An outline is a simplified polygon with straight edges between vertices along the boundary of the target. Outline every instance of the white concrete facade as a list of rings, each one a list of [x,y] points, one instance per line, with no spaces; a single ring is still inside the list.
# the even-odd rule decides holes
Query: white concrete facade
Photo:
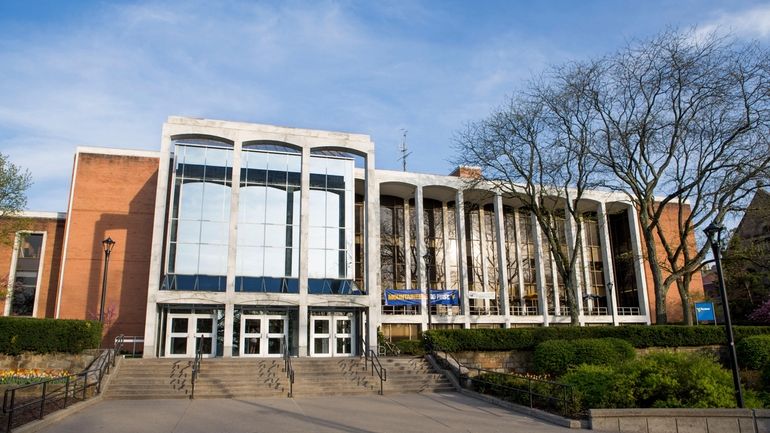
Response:
[[[243,355],[243,338],[238,344],[239,324],[251,310],[263,310],[269,314],[282,311],[289,318],[286,327],[291,353],[301,357],[319,353],[313,336],[324,335],[314,316],[353,317],[353,329],[346,332],[344,323],[335,330],[351,339],[354,353],[360,351],[359,336],[368,348],[376,350],[377,330],[385,331],[386,336],[401,337],[394,329],[426,330],[429,322],[435,327],[494,327],[547,326],[570,323],[563,311],[550,255],[541,240],[538,225],[530,223],[535,255],[524,258],[521,242],[524,213],[517,201],[483,189],[469,189],[467,181],[458,177],[379,170],[375,168],[374,143],[365,135],[178,117],[170,117],[163,127],[156,198],[144,340],[146,357],[168,356],[172,308],[215,310],[212,316],[222,347],[212,349],[212,354],[226,357]],[[300,154],[298,288],[297,293],[245,291],[236,289],[239,228],[240,181],[244,144],[255,143],[281,143]],[[169,268],[170,217],[174,198],[174,145],[180,140],[191,137],[228,143],[232,150],[229,207],[225,285],[224,291],[170,290],[163,283]],[[650,323],[636,212],[623,195],[601,192],[587,193],[583,207],[597,227],[601,264],[588,263],[589,251],[584,251],[584,271],[579,278],[581,289],[580,324]],[[352,155],[364,163],[353,171],[356,200],[343,202],[349,225],[355,204],[363,202],[362,240],[363,257],[357,260],[348,247],[345,266],[360,262],[363,286],[361,291],[344,294],[310,292],[311,158],[320,150]],[[381,197],[396,198],[396,212],[402,212],[404,222],[397,249],[403,254],[403,274],[393,270],[404,286],[383,287]],[[611,229],[630,234],[629,244],[635,259],[632,264],[636,298],[616,296],[615,264]],[[422,292],[420,303],[412,308],[384,308],[384,293],[391,288]],[[439,280],[439,290],[456,290],[457,305],[431,308],[424,289]],[[429,243],[425,218],[428,200],[439,221]],[[537,284],[534,293],[525,291],[525,274]],[[410,230],[410,209],[414,209],[414,229]],[[609,215],[624,216],[625,227],[617,228],[621,218]],[[606,292],[595,293],[590,283]],[[466,221],[466,215],[474,215],[474,222]],[[575,232],[568,226],[567,237]],[[468,281],[478,275],[473,286]],[[601,271],[602,281],[595,281]],[[476,229],[480,239],[473,238]]]

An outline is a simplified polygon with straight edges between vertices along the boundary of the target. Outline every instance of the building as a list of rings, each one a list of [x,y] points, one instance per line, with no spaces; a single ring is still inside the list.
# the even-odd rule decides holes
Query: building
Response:
[[[15,247],[0,255],[0,269],[9,269],[9,281],[19,281],[5,304],[5,315],[98,319],[105,259],[101,241],[110,236],[116,243],[109,262],[104,312],[108,341],[117,334],[144,336],[144,356],[190,357],[200,342],[207,356],[279,356],[285,346],[297,356],[351,356],[368,343],[374,346],[378,330],[391,339],[414,338],[431,323],[434,328],[549,326],[569,324],[570,318],[552,260],[540,240],[539,227],[517,201],[478,187],[469,188],[468,178],[479,173],[465,166],[448,176],[380,170],[375,168],[374,143],[365,135],[176,117],[164,123],[160,152],[79,147],[75,156],[67,214],[35,215],[33,229],[18,234]],[[642,251],[636,211],[624,195],[593,191],[579,204],[584,214],[584,248],[580,258],[580,322],[584,325],[649,324],[654,313]],[[668,312],[674,319],[681,309],[673,302]],[[424,292],[430,289],[430,309]]]

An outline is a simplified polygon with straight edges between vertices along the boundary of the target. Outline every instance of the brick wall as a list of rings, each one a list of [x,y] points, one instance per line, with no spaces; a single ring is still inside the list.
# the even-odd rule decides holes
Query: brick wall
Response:
[[[61,273],[61,299],[57,317],[79,319],[98,319],[101,295],[104,254],[101,241],[110,236],[116,243],[110,257],[105,312],[105,343],[109,343],[117,334],[144,335],[144,326],[158,164],[158,158],[134,156],[90,153],[77,153],[73,179],[74,199],[70,206],[64,257],[65,264]]]

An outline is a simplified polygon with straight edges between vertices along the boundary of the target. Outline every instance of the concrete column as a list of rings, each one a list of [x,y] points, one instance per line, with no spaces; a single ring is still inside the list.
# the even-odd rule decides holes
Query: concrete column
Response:
[[[499,281],[499,295],[498,304],[501,310],[501,314],[504,315],[507,324],[509,325],[510,315],[508,289],[508,282],[507,261],[505,243],[505,233],[503,209],[502,197],[499,193],[495,195],[494,204],[495,220],[495,236],[497,240],[497,261]]]
[[[422,328],[427,330],[428,316],[430,312],[429,302],[427,298],[427,293],[428,283],[426,262],[423,256],[427,253],[425,241],[424,224],[424,212],[423,189],[421,185],[417,185],[415,191],[415,232],[416,264],[419,289],[423,295],[421,298],[421,306]]]
[[[608,298],[611,315],[612,315],[613,325],[618,325],[617,302],[615,294],[616,289],[614,277],[614,268],[611,251],[611,243],[606,211],[606,203],[600,202],[597,208],[598,226],[602,254],[604,278],[605,286]]]
[[[368,296],[369,307],[366,316],[367,320],[364,339],[368,342],[369,349],[377,353],[377,331],[381,321],[381,309],[382,289],[380,283],[380,274],[381,270],[380,259],[380,226],[379,209],[380,205],[379,194],[379,185],[376,179],[374,151],[366,155],[366,167],[365,222],[364,229],[365,243],[364,247],[365,255],[365,283]]]
[[[643,241],[641,233],[637,210],[633,203],[628,203],[628,210],[631,240],[634,257],[634,261],[637,289],[639,297],[640,313],[644,315],[647,324],[651,323],[649,298],[646,281],[646,274],[644,262],[644,256],[642,250],[642,243]]]
[[[514,225],[516,233],[515,236],[515,257],[517,269],[517,288],[509,288],[510,291],[516,290],[517,296],[519,300],[519,306],[523,306],[523,288],[524,284],[522,268],[522,263],[521,244],[523,240],[521,224],[520,211],[517,209],[514,213]],[[533,237],[533,234],[529,235]]]
[[[463,313],[465,320],[465,328],[470,328],[470,313],[468,295],[468,283],[466,257],[467,247],[465,237],[464,202],[463,192],[459,190],[456,194],[456,224],[458,247],[458,270],[460,281],[460,293],[462,305],[461,315]]]
[[[541,300],[544,299],[546,282],[545,280],[544,267],[550,260],[551,253],[549,248],[543,246],[540,226],[535,215],[530,213],[530,217],[532,228],[535,247],[536,285],[537,283],[538,296]],[[543,302],[539,302],[540,313],[543,313],[543,326],[548,326],[547,305],[543,306]],[[526,304],[523,300],[521,304]]]
[[[163,270],[162,268],[165,240],[164,235],[167,222],[165,217],[167,209],[168,200],[167,193],[169,187],[171,159],[170,137],[164,130],[161,146],[161,155],[159,159],[159,168],[157,182],[154,216],[152,231],[152,245],[150,261],[147,302],[145,317],[144,346],[143,358],[155,358],[160,344],[156,341],[158,321],[158,315],[156,299]]]
[[[309,246],[307,241],[309,238],[309,209],[310,189],[309,185],[310,163],[310,149],[307,147],[302,147],[301,175],[300,219],[299,289],[299,300],[298,304],[299,312],[298,316],[299,320],[297,344],[298,344],[298,356],[303,357],[309,355],[308,346],[308,331],[309,323],[308,300],[308,294]]]
[[[237,244],[237,228],[239,208],[240,175],[241,169],[241,156],[242,144],[240,140],[235,140],[232,158],[231,197],[228,245],[227,278],[226,284],[223,340],[223,357],[231,357],[233,348],[233,332],[235,288]]]

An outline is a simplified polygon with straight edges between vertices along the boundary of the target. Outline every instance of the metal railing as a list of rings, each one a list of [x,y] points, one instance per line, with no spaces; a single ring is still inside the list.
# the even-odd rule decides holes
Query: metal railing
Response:
[[[368,348],[364,339],[360,337],[359,342],[362,349],[362,353],[365,358],[364,370],[368,370],[369,363],[371,363],[371,374],[373,377],[376,372],[380,380],[380,389],[379,394],[383,396],[384,381],[387,381],[387,372],[385,368],[383,368],[377,355],[373,350]]]
[[[510,311],[511,315],[520,316],[524,316],[539,315],[538,307],[532,306],[510,305]]]
[[[288,344],[287,343],[287,338],[284,334],[283,341],[283,348],[284,370],[286,373],[289,386],[288,397],[293,397],[293,385],[295,378],[295,374],[291,362],[291,358]]]
[[[420,310],[420,306],[416,305],[394,306],[388,306],[382,305],[381,310],[382,314],[391,315],[417,315],[421,314]]]
[[[128,350],[127,348],[130,343],[131,347],[131,356],[132,358],[136,357],[137,353],[137,344],[143,345],[144,341],[144,336],[127,336],[121,335],[115,338],[115,343],[117,344],[119,338],[122,339],[122,344],[126,349],[126,356],[128,356]]]
[[[640,308],[638,307],[618,307],[618,315],[626,316],[627,315],[641,315]]]
[[[430,352],[434,359],[453,369],[456,369],[460,385],[466,388],[472,388],[479,392],[497,396],[505,400],[535,408],[556,412],[564,416],[574,415],[575,409],[572,386],[558,382],[510,373],[503,373],[462,364],[452,354],[433,347]]]
[[[190,399],[194,399],[195,387],[197,377],[200,371],[203,351],[203,342],[204,336],[203,335],[196,337],[196,351],[194,360],[192,365],[191,382],[191,390]]]
[[[89,368],[77,374],[60,377],[11,388],[5,390],[2,407],[2,412],[7,417],[6,424],[6,432],[10,432],[14,426],[14,420],[19,421],[17,426],[36,419],[41,419],[48,413],[65,408],[73,402],[83,401],[101,393],[104,378],[116,364],[116,358],[122,348],[122,337],[117,337],[113,349],[104,349],[91,364]]]
[[[469,306],[471,316],[472,315],[477,315],[481,316],[492,315],[500,315],[500,310],[498,306]]]

